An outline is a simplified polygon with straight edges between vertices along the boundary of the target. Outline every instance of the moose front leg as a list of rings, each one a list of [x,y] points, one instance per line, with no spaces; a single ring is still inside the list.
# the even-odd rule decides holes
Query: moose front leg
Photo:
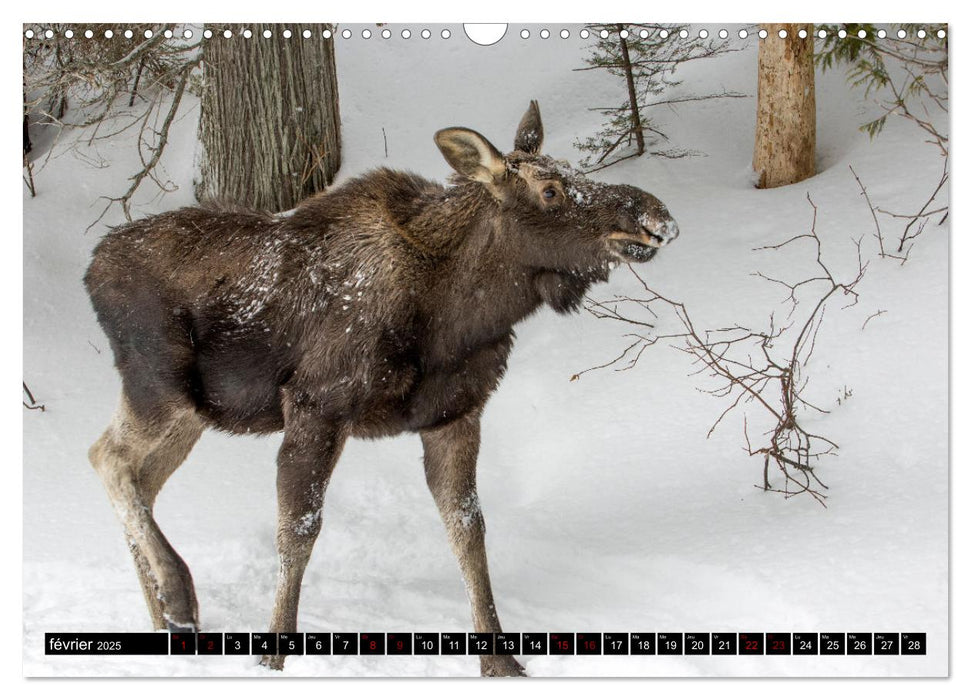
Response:
[[[278,518],[277,541],[280,564],[278,584],[270,630],[275,633],[296,631],[298,606],[303,575],[313,547],[321,528],[322,511],[325,491],[346,439],[346,433],[341,427],[325,424],[308,416],[295,415],[289,410],[286,421],[285,436],[278,455],[277,491],[278,495]],[[260,664],[282,671],[285,655],[264,655]]]
[[[444,521],[451,547],[459,563],[471,604],[474,630],[478,632],[502,632],[495,608],[488,570],[484,539],[485,527],[476,492],[476,466],[480,437],[479,415],[473,414],[436,429],[422,431],[426,480]],[[482,676],[525,676],[524,668],[512,656],[506,655],[480,656]]]

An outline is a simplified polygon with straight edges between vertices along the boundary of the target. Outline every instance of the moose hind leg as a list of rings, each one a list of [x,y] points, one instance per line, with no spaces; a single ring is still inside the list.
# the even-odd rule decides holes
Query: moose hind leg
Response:
[[[198,630],[198,605],[189,569],[162,533],[153,517],[155,498],[168,477],[179,467],[203,431],[202,423],[191,410],[165,410],[157,417],[150,419],[135,415],[124,394],[112,422],[89,452],[89,459],[100,476],[117,515],[122,523],[154,628],[175,630]]]
[[[278,455],[278,471],[277,480],[278,514],[277,544],[279,556],[279,569],[278,584],[270,628],[270,632],[295,632],[302,579],[314,545],[321,529],[322,511],[325,491],[346,439],[346,432],[340,427],[324,423],[315,418],[294,415],[295,411],[289,410],[286,417],[285,436]],[[264,655],[260,664],[282,671],[285,655]]]
[[[451,547],[458,560],[472,608],[473,625],[476,632],[502,632],[496,612],[488,569],[484,539],[485,525],[479,506],[476,488],[476,465],[480,436],[479,415],[470,415],[439,428],[421,432],[424,450],[426,480],[444,522]],[[484,655],[479,658],[482,676],[525,676],[524,668],[510,655]]]

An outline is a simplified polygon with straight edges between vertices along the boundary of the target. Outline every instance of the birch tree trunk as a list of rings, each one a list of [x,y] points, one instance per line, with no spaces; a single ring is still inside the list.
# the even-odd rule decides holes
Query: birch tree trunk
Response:
[[[811,24],[762,24],[769,35],[760,41],[758,59],[758,89],[756,134],[753,167],[758,176],[758,188],[772,188],[798,182],[815,175],[815,138],[816,124],[813,49],[813,28]],[[801,40],[797,34],[800,29],[807,30],[807,37]],[[779,38],[779,29],[786,29],[787,38]]]
[[[293,208],[298,201],[328,186],[340,165],[340,123],[333,39],[322,39],[322,32],[328,25],[267,25],[207,25],[214,35],[203,43],[204,81],[200,116],[201,178],[196,190],[197,198],[216,198],[275,212]],[[247,39],[242,36],[243,28],[251,28],[253,36]],[[285,27],[293,32],[290,38],[282,37]],[[222,36],[225,29],[232,30],[232,38]],[[272,31],[270,39],[262,36],[265,29]],[[311,30],[310,39],[302,36],[303,30]]]

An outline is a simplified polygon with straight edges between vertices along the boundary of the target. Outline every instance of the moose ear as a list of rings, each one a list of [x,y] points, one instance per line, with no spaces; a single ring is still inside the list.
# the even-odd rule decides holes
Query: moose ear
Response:
[[[449,164],[461,175],[467,178],[488,184],[495,184],[505,176],[506,164],[502,154],[482,135],[470,129],[455,127],[441,130],[434,135],[435,142]]]
[[[537,101],[532,99],[529,107],[522,118],[517,129],[514,145],[515,150],[531,154],[539,154],[544,137],[542,121]]]

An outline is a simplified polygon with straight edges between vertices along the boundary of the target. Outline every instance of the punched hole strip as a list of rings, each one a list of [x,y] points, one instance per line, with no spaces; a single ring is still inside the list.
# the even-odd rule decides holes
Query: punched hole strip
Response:
[[[346,39],[358,38],[367,40],[376,35],[386,40],[395,37],[394,31],[386,28],[374,32],[367,28],[359,30],[356,36],[352,29],[344,28],[337,32],[325,28],[320,35],[323,39],[341,38]],[[683,39],[695,38],[706,39],[712,36],[708,29],[701,28],[694,35],[686,29],[673,33],[665,29],[651,31],[643,28],[633,33],[642,40],[656,35],[662,39],[677,37]],[[50,28],[26,28],[23,35],[27,39],[54,39],[59,33]],[[579,38],[585,40],[595,36],[605,40],[618,32],[606,29],[594,30],[583,28],[575,33]],[[134,39],[135,33],[132,29],[118,30],[107,28],[99,31],[99,37]],[[284,39],[299,38],[310,39],[316,34],[308,29],[294,31],[288,28],[281,30]],[[64,29],[60,35],[68,39],[94,38],[95,31],[89,28],[78,34],[73,29]],[[922,28],[913,32],[911,37],[905,29],[900,29],[895,32],[896,39],[916,38],[921,39],[927,38],[928,30]],[[769,37],[765,28],[752,33],[744,27],[737,31],[738,38],[745,39],[752,35],[762,39]],[[221,36],[226,39],[234,37],[233,31],[227,29],[217,33],[209,29],[202,29],[202,36],[206,39]],[[239,34],[244,38],[261,37],[268,38],[273,36],[272,30],[267,29],[258,34],[247,28]],[[555,35],[549,28],[543,28],[536,32],[536,36],[544,40]],[[398,35],[403,39],[410,39],[413,35],[411,28],[402,28]],[[884,39],[891,35],[884,29],[878,29],[871,38]],[[186,28],[180,32],[183,39],[192,39],[195,35],[194,30]],[[556,34],[562,39],[569,39],[573,34],[569,29],[563,28]],[[528,28],[522,28],[519,33],[520,39],[528,39],[534,36]],[[416,34],[424,39],[429,39],[434,35],[427,27]],[[827,29],[819,29],[813,33],[817,38],[824,39],[830,35]],[[443,27],[438,35],[445,40],[451,38],[452,30]],[[930,29],[940,40],[947,36],[947,29]],[[868,38],[867,30],[860,29],[851,33],[856,37],[862,39]],[[852,34],[842,28],[836,31],[837,38],[844,39]],[[729,38],[729,30],[722,28],[716,32],[719,39]],[[147,29],[140,33],[147,40],[154,36],[153,29]],[[173,38],[177,33],[170,29],[162,31],[165,38]],[[619,32],[620,38],[628,38],[631,34],[630,30],[624,29]],[[809,35],[804,28],[798,32],[798,37],[803,40]],[[786,30],[779,30],[779,38],[787,38]]]

